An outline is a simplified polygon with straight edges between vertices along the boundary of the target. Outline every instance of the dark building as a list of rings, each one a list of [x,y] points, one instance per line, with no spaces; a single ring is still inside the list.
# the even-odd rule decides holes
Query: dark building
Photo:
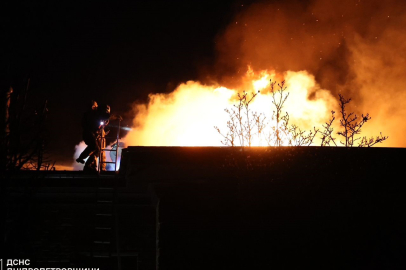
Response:
[[[24,172],[7,176],[5,227],[4,258],[27,258],[40,267],[97,267],[104,269],[288,269],[302,267],[352,269],[396,269],[406,267],[404,255],[406,251],[403,215],[406,204],[404,160],[405,149],[385,148],[303,147],[234,148],[223,147],[129,147],[123,150],[120,172],[116,174],[87,175],[80,172]]]

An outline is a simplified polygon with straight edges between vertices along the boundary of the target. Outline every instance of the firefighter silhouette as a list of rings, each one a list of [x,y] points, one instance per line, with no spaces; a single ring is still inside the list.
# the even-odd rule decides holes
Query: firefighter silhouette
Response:
[[[83,134],[83,139],[87,146],[84,150],[76,160],[76,161],[80,163],[85,164],[84,171],[96,171],[96,160],[100,153],[100,148],[103,143],[102,138],[104,131],[104,127],[108,124],[110,116],[110,105],[102,105],[98,106],[96,102],[93,100],[91,109],[90,109],[84,113],[82,121]],[[86,158],[88,158],[86,162],[85,161]]]

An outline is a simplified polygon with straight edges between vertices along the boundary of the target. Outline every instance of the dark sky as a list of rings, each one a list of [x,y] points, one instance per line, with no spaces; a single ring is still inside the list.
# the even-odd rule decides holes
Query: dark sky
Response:
[[[58,163],[71,162],[75,145],[81,141],[81,118],[90,100],[94,99],[101,103],[110,103],[113,112],[127,115],[134,101],[147,99],[147,93],[172,91],[179,82],[198,78],[203,70],[210,69],[216,59],[215,44],[216,36],[224,29],[242,4],[249,1],[176,1],[132,1],[128,3],[121,3],[117,1],[32,1],[8,1],[1,4],[1,24],[3,36],[2,71],[6,83],[12,86],[18,94],[23,88],[30,77],[30,101],[34,103],[47,99],[49,105],[50,149],[53,157]],[[129,116],[126,123],[132,122]]]

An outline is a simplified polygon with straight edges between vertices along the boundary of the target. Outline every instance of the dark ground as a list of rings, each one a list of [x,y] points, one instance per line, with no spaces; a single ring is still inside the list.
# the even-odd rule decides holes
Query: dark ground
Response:
[[[394,148],[328,148],[312,147],[254,148],[243,151],[238,148],[214,147],[130,147],[124,150],[120,174],[122,180],[119,194],[134,194],[119,197],[134,208],[124,207],[120,215],[120,239],[124,239],[128,250],[138,251],[140,261],[153,260],[151,243],[157,240],[159,269],[294,269],[308,267],[316,269],[404,269],[406,246],[404,211],[406,205],[405,192],[404,149]],[[141,214],[136,206],[144,203],[137,194],[148,194],[152,189],[159,199],[158,225],[154,225],[151,214]],[[86,186],[95,185],[89,181],[80,188],[74,179],[64,182],[62,190],[72,190],[68,182],[76,183],[75,192],[93,194]],[[42,179],[36,192],[40,193],[58,183]],[[65,240],[51,240],[45,236],[46,245],[60,246]],[[79,225],[75,231],[76,240],[87,233]],[[153,264],[138,265],[138,269],[154,269]],[[30,233],[17,230],[14,235],[27,235]],[[37,216],[32,213],[31,222],[38,223]],[[75,203],[76,209],[80,209],[82,199]],[[57,197],[53,192],[55,200],[61,202],[65,199]],[[78,258],[71,249],[70,258]],[[154,238],[154,226],[159,236]],[[123,269],[137,269],[134,265]],[[89,226],[83,218],[83,227]],[[31,240],[40,236],[31,234]],[[69,218],[75,219],[75,215],[70,213]],[[139,230],[149,226],[149,230]]]

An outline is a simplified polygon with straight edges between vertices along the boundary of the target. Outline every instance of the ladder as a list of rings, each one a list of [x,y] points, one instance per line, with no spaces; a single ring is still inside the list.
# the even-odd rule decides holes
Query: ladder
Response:
[[[98,159],[98,172],[104,171],[105,169],[106,164],[114,164],[114,171],[117,171],[118,155],[119,143],[120,125],[122,118],[118,116],[117,121],[118,119],[117,132],[116,137],[108,136],[105,135],[104,127],[102,128],[101,133],[101,137],[99,142],[100,146],[100,151]],[[106,148],[106,138],[115,138],[116,140],[115,145],[117,146],[110,148],[112,149]],[[107,161],[102,157],[106,155],[106,152],[115,152],[115,160],[113,161]]]
[[[113,186],[100,186],[100,183],[96,188],[96,206],[98,210],[94,217],[94,226],[92,256],[95,263],[100,263],[110,269],[122,270],[121,261],[119,226],[119,222],[117,210],[117,202],[118,198],[117,183],[115,180]],[[118,123],[115,127],[117,128],[117,132],[116,136],[106,136],[104,128],[102,128],[99,142],[100,152],[98,159],[98,167],[99,177],[101,177],[100,173],[106,170],[104,165],[109,164],[114,164],[114,173],[116,181],[118,177],[117,173],[119,140],[121,117],[117,117]],[[106,161],[102,156],[108,152],[112,152],[115,151],[115,161]],[[115,146],[110,149],[106,148],[106,139],[108,138],[116,139]],[[114,262],[116,259],[116,265]]]
[[[93,258],[93,263],[95,263],[99,266],[103,266],[109,269],[121,270],[121,255],[120,248],[119,223],[117,209],[117,186],[112,187],[98,187],[96,190],[96,206],[97,210],[94,214],[94,225],[92,249],[91,254]]]

